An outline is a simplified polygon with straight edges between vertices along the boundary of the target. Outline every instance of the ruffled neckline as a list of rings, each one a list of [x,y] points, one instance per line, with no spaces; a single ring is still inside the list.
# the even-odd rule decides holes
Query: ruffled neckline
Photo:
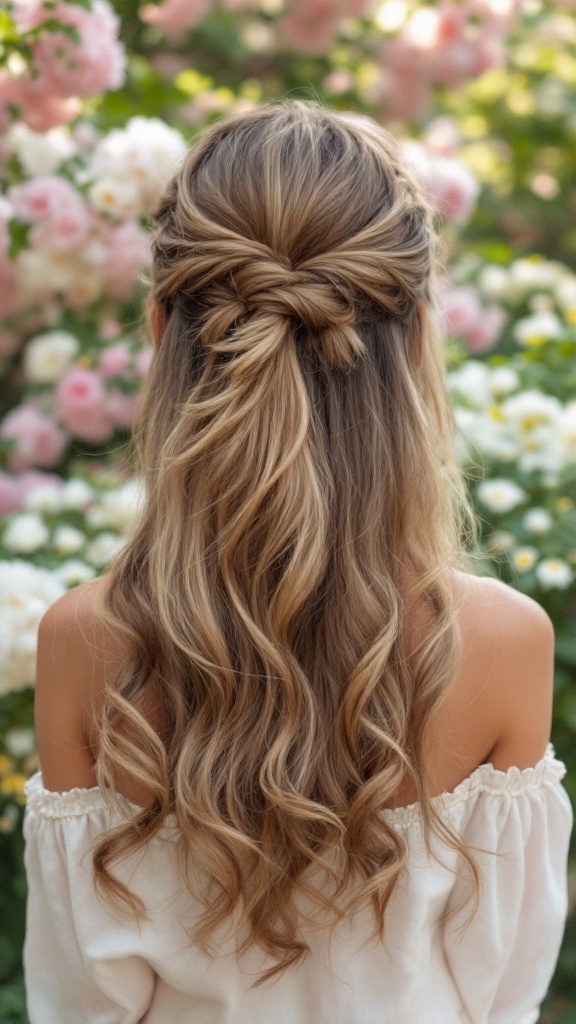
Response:
[[[556,758],[554,745],[549,741],[544,755],[535,765],[521,769],[513,765],[505,770],[496,769],[489,761],[478,766],[450,792],[444,792],[431,798],[431,802],[440,813],[447,811],[481,793],[515,797],[545,786],[551,786],[561,781],[567,771],[565,764]],[[99,787],[77,788],[62,792],[51,791],[44,788],[41,771],[37,771],[25,784],[26,810],[46,818],[67,818],[83,816],[111,809]],[[394,808],[382,808],[381,815],[390,823],[405,827],[422,820],[422,811],[420,802]],[[122,801],[131,814],[137,814],[143,809],[122,796]],[[176,820],[174,813],[165,818],[166,825],[174,825]]]

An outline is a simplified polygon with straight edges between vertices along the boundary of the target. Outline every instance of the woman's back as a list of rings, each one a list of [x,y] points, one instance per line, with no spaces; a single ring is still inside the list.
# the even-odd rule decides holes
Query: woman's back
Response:
[[[134,439],[145,499],[126,543],[109,565],[104,578],[64,596],[41,619],[38,638],[36,716],[41,772],[29,783],[26,825],[29,890],[26,956],[32,1024],[60,1021],[316,1024],[531,1023],[554,967],[566,912],[566,861],[572,812],[550,740],[553,640],[550,619],[534,602],[500,583],[460,572],[475,562],[476,519],[453,451],[453,430],[436,302],[439,269],[432,211],[390,134],[368,119],[297,100],[265,105],[210,125],[185,159],[155,211],[150,322],[156,350],[141,391]]]
[[[480,855],[484,897],[468,931],[459,931],[467,917],[456,908],[466,897],[466,884],[456,852],[441,850],[443,865],[434,864],[425,852],[420,808],[407,787],[381,811],[387,823],[407,840],[407,872],[387,905],[385,943],[370,941],[370,915],[364,910],[332,930],[306,931],[310,953],[302,964],[254,989],[251,985],[271,963],[254,947],[238,961],[225,930],[215,936],[220,954],[212,961],[185,940],[201,906],[179,883],[173,818],[144,851],[119,864],[118,873],[145,902],[151,916],[142,931],[98,902],[83,860],[104,828],[118,823],[90,774],[89,759],[98,753],[85,745],[87,776],[70,780],[65,751],[79,751],[78,722],[90,720],[90,705],[98,706],[106,679],[122,658],[122,644],[101,635],[93,604],[101,595],[106,578],[76,587],[45,618],[43,648],[51,642],[51,690],[40,676],[39,750],[49,792],[38,774],[28,783],[27,870],[34,887],[41,877],[43,897],[31,903],[25,952],[31,1020],[49,1024],[80,1020],[156,1024],[318,1024],[534,1024],[558,954],[567,907],[565,867],[572,817],[571,805],[560,781],[565,771],[547,740],[550,726],[552,638],[549,621],[538,605],[497,581],[457,573],[452,580],[461,600],[461,619],[465,640],[463,665],[437,722],[431,727],[427,761],[436,808],[470,845],[490,852]],[[145,804],[151,794],[124,781],[122,789],[135,804]],[[62,939],[67,942],[65,977],[60,971]],[[47,641],[51,618],[59,618],[59,627]],[[162,731],[151,701],[150,724]],[[456,909],[455,917],[443,925],[441,914]],[[60,709],[57,729],[47,720]]]
[[[450,575],[464,640],[461,667],[442,706],[430,720],[427,761],[431,791],[435,795],[453,791],[477,766],[490,762],[495,769],[506,771],[511,765],[523,769],[535,764],[544,753],[550,737],[552,714],[554,636],[551,621],[537,602],[494,578],[453,571]],[[103,630],[94,608],[108,586],[105,576],[73,588],[59,603],[58,615],[66,615],[65,645],[60,658],[64,678],[61,685],[66,688],[68,713],[85,721],[86,776],[80,781],[83,786],[95,785],[94,763],[98,754],[98,716],[88,712],[92,707],[98,710],[104,698],[106,685],[126,660],[123,640]],[[70,766],[60,743],[52,750],[46,748],[42,763],[47,788],[63,791],[79,784],[76,756]],[[51,721],[56,715],[61,723],[62,703],[54,693],[54,678],[52,673],[50,693],[40,693],[46,700],[37,700],[39,744],[44,734],[55,731]],[[133,778],[119,776],[119,789],[135,804],[145,805],[151,793]],[[161,733],[166,724],[162,722],[161,704],[152,689],[146,696],[146,714],[152,726]],[[421,642],[424,614],[420,611],[407,626],[406,647],[411,650]],[[411,780],[407,777],[387,807],[409,805],[417,800]],[[77,633],[77,659],[73,655],[71,636]],[[93,647],[93,656],[87,648],[84,636]],[[73,693],[79,707],[75,708],[70,698]],[[56,652],[51,673],[59,660]]]

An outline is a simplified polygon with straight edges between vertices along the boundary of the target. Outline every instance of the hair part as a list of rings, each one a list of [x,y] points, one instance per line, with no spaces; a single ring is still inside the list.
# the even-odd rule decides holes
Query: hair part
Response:
[[[448,694],[460,664],[462,644],[449,574],[452,568],[470,568],[477,526],[452,449],[453,415],[446,392],[443,345],[435,301],[440,270],[433,214],[388,132],[365,117],[334,112],[312,101],[282,99],[210,124],[189,152],[156,209],[150,300],[163,304],[167,325],[141,390],[132,444],[147,498],[126,544],[108,566],[103,621],[124,637],[131,658],[108,687],[99,727],[98,782],[112,794],[117,769],[146,784],[153,796],[141,813],[99,840],[94,859],[96,886],[115,904],[141,916],[145,909],[110,869],[115,860],[139,849],[175,813],[182,867],[206,879],[204,911],[192,939],[208,953],[217,930],[235,915],[240,953],[257,943],[275,962],[256,984],[300,961],[308,948],[300,930],[304,903],[334,923],[368,903],[374,908],[375,933],[384,936],[384,911],[407,858],[405,839],[379,813],[407,774],[418,791],[428,852],[433,830],[469,862],[478,899],[479,872],[473,857],[432,805],[422,760],[426,723]],[[167,731],[161,737],[141,710],[150,693],[161,708]],[[426,622],[417,647],[407,644],[408,625],[419,608]]]

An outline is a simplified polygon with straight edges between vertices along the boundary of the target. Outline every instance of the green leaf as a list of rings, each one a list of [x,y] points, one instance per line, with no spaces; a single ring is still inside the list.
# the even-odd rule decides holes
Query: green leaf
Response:
[[[19,37],[18,31],[14,22],[6,10],[0,10],[0,41],[4,42],[4,43],[17,42]]]
[[[15,219],[11,219],[8,223],[9,244],[8,255],[10,259],[14,259],[27,245],[29,232],[31,227],[31,224]]]

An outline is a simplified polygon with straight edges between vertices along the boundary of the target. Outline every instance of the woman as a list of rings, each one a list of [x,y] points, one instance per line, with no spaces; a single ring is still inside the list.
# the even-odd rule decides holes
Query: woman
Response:
[[[283,100],[210,125],[186,157],[157,209],[148,315],[156,352],[144,385],[133,439],[147,497],[127,543],[101,579],[75,588],[49,608],[39,627],[36,716],[41,771],[28,784],[25,830],[29,889],[25,965],[31,1024],[177,1024],[533,1024],[556,965],[567,912],[567,854],[573,814],[550,739],[554,633],[549,617],[535,602],[498,581],[473,574],[474,518],[452,452],[452,414],[447,400],[435,295],[439,269],[432,213],[389,134],[367,118],[330,111],[313,102]]]

